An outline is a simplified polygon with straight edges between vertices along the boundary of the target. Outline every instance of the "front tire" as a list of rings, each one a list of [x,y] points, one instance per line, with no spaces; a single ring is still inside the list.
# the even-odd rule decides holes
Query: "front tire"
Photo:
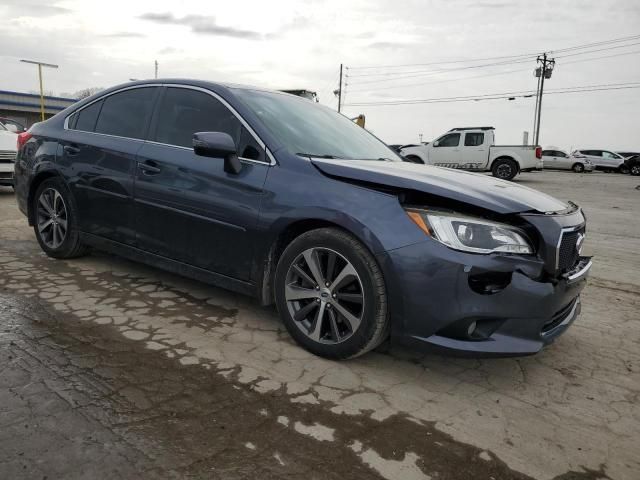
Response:
[[[518,166],[514,160],[506,158],[502,158],[494,161],[491,169],[494,177],[504,180],[511,180],[517,175],[518,171]]]
[[[637,165],[633,165],[630,169],[630,174],[633,176],[640,176],[640,164],[635,164]]]
[[[44,180],[38,187],[33,198],[34,231],[38,242],[45,253],[51,257],[61,259],[74,258],[86,254],[88,248],[81,242],[77,224],[77,211],[72,197],[66,185],[61,179],[55,177]]]
[[[572,166],[572,170],[577,173],[583,173],[585,169],[583,164],[581,163],[576,163]]]
[[[277,266],[275,278],[275,292],[277,308],[290,335],[305,349],[316,355],[332,359],[343,359],[357,357],[375,348],[388,336],[389,324],[386,290],[383,275],[375,259],[363,244],[348,233],[335,228],[322,228],[304,233],[292,241],[282,254]]]

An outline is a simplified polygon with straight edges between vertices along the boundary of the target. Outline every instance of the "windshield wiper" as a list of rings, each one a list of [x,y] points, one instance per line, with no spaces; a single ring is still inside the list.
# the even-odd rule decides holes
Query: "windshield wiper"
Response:
[[[296,155],[303,156],[313,157],[317,158],[330,159],[338,159],[339,157],[327,154],[322,155],[306,153],[296,153]]]

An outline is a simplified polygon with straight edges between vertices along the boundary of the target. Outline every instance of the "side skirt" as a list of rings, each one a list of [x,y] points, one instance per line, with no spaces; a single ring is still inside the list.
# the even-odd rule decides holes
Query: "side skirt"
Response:
[[[218,287],[233,291],[253,297],[257,297],[256,286],[252,283],[242,281],[161,256],[150,253],[145,251],[125,244],[87,233],[81,232],[80,234],[82,242],[96,249],[112,253],[125,258],[180,275]]]

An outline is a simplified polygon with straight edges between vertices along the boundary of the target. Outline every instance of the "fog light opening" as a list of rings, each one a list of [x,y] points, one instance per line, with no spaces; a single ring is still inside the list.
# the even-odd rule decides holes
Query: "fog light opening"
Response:
[[[468,337],[473,338],[474,334],[475,331],[477,326],[477,322],[476,321],[472,321],[468,326],[467,329],[467,333]]]

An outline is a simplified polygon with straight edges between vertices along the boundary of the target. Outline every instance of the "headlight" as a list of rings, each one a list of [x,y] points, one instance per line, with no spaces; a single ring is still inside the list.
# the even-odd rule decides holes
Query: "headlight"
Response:
[[[405,209],[408,215],[420,229],[428,235],[453,249],[469,252],[486,254],[496,252],[519,254],[533,254],[533,249],[524,232],[517,228],[509,225],[461,215],[453,213],[435,212],[417,209]]]

